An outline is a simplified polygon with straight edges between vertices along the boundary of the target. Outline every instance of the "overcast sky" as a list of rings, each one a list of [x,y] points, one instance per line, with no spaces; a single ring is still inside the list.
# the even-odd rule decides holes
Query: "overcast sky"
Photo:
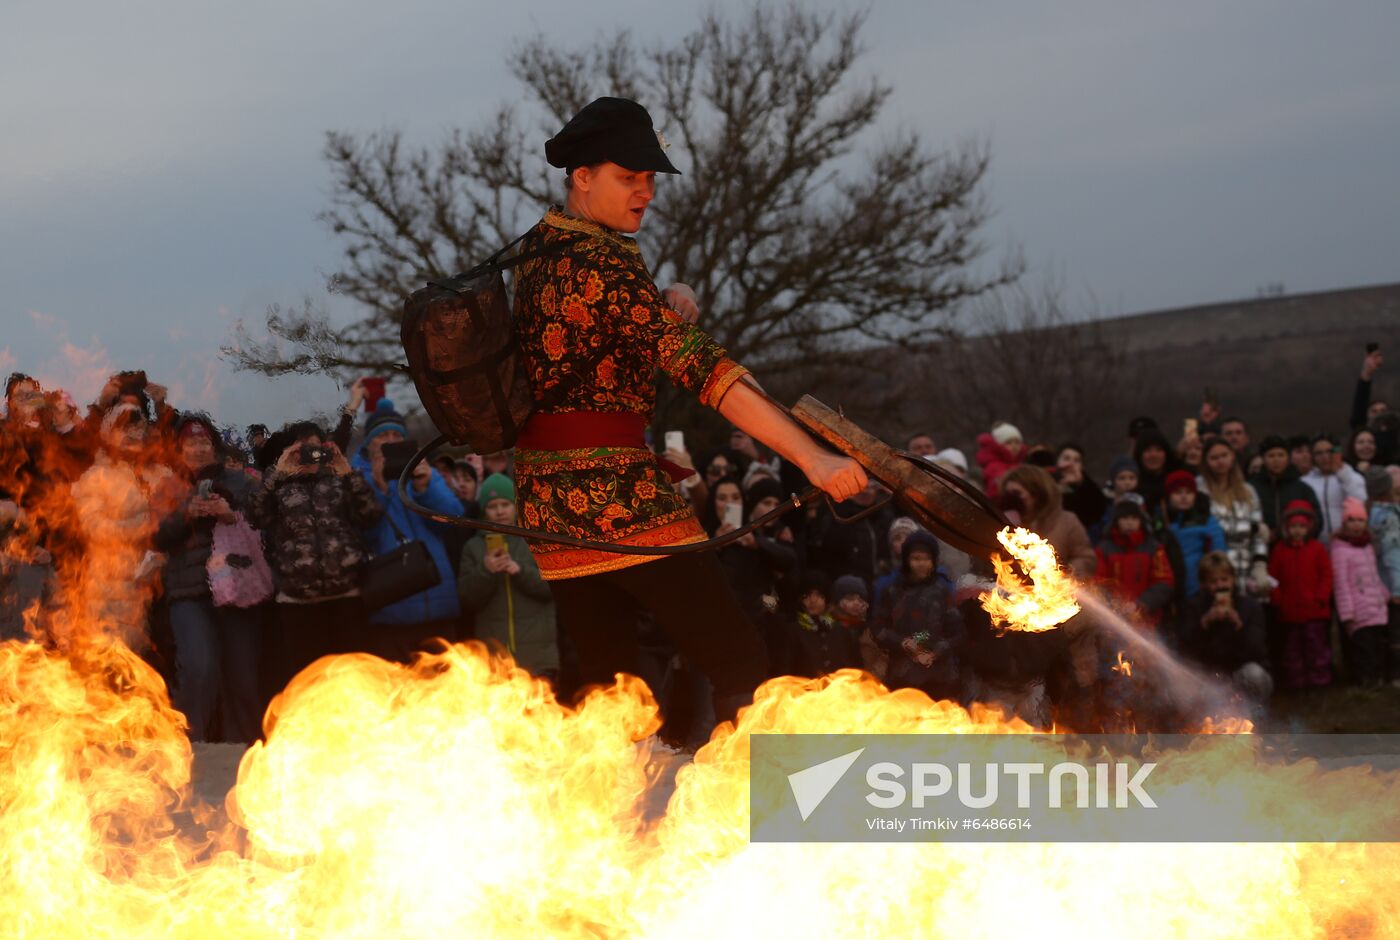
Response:
[[[324,131],[396,128],[429,143],[453,126],[475,124],[515,91],[502,52],[536,30],[571,42],[628,27],[646,43],[685,33],[696,23],[695,5],[617,0],[519,3],[295,0],[74,2],[2,0],[0,15],[0,369],[22,368],[90,397],[109,369],[141,367],[172,385],[175,404],[209,408],[223,421],[279,421],[335,405],[341,393],[327,378],[266,379],[232,373],[216,353],[239,317],[258,325],[267,306],[321,291],[324,272],[335,269],[339,246],[314,218],[325,202],[328,177],[319,155]],[[934,145],[984,138],[994,154],[987,189],[998,213],[987,235],[994,246],[1019,245],[1034,268],[1059,272],[1074,289],[1093,292],[1105,312],[1132,312],[1252,296],[1263,283],[1282,282],[1291,293],[1395,281],[1400,240],[1400,4],[1385,2],[1040,2],[962,3],[873,0],[865,37],[871,51],[861,66],[895,87],[883,127],[913,127]]]

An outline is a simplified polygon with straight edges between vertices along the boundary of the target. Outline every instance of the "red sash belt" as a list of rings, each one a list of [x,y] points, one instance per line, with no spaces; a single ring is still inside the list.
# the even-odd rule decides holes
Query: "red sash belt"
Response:
[[[554,413],[534,412],[519,434],[515,446],[522,449],[553,451],[605,447],[647,448],[645,437],[646,421],[642,415],[632,412],[573,411]],[[696,474],[693,469],[685,468],[658,456],[657,463],[673,483]]]

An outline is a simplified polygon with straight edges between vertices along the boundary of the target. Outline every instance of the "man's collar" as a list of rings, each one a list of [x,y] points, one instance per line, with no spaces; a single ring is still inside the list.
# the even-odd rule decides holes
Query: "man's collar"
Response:
[[[543,219],[544,224],[561,230],[601,237],[623,248],[636,252],[640,251],[635,240],[620,233],[595,222],[570,215],[561,206],[551,206]]]

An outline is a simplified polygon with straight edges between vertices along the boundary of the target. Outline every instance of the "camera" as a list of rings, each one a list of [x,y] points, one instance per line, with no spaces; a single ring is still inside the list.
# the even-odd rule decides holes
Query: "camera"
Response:
[[[321,465],[328,462],[331,458],[329,450],[320,445],[306,443],[301,446],[299,457],[300,463],[305,466]]]

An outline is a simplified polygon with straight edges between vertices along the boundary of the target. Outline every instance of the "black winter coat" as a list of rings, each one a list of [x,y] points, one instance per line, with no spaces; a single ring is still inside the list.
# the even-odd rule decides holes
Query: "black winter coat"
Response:
[[[383,511],[363,475],[355,471],[340,477],[326,467],[314,475],[283,476],[271,471],[251,500],[249,521],[264,532],[264,542],[280,593],[300,601],[314,601],[343,596],[359,589],[361,569],[370,556],[360,531],[376,524]]]
[[[216,520],[210,518],[188,519],[186,510],[197,492],[197,481],[207,476],[201,472],[194,483],[181,479],[173,484],[183,490],[174,502],[174,509],[161,520],[154,538],[155,548],[169,556],[162,575],[166,596],[172,600],[207,599],[210,595],[207,573],[207,565],[212,549]],[[231,471],[216,465],[208,478],[215,480],[212,493],[223,497],[234,511],[246,514],[258,485],[242,471]]]
[[[1209,626],[1203,625],[1203,618],[1214,602],[1212,593],[1204,588],[1186,601],[1178,628],[1178,645],[1182,654],[1210,671],[1228,675],[1247,663],[1267,664],[1267,646],[1263,608],[1259,603],[1236,590],[1232,602],[1243,623],[1237,630],[1231,623],[1214,622]]]
[[[1264,524],[1268,526],[1273,541],[1282,534],[1282,515],[1289,503],[1295,500],[1305,500],[1313,509],[1318,519],[1322,518],[1322,510],[1316,494],[1312,487],[1303,482],[1295,469],[1290,465],[1281,477],[1274,478],[1265,470],[1250,478],[1249,482],[1253,485],[1260,499]]]
[[[921,582],[911,582],[906,573],[901,573],[891,588],[882,593],[870,626],[875,641],[891,655],[886,681],[891,688],[941,686],[958,683],[960,675],[964,630],[960,614],[952,605],[948,590],[935,575]],[[931,666],[919,665],[903,647],[904,640],[918,637],[921,647],[934,653],[935,657]]]

